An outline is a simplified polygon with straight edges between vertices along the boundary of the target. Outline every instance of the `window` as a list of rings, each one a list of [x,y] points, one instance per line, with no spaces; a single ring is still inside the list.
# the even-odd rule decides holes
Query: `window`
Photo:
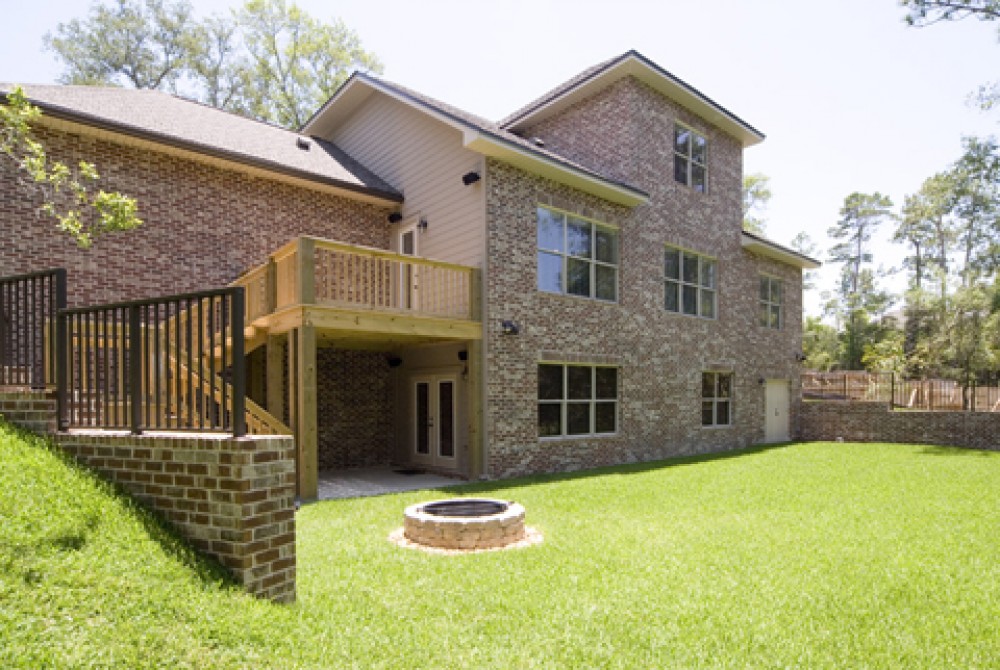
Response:
[[[704,193],[707,189],[707,142],[703,136],[686,127],[677,124],[674,130],[674,170],[675,180],[682,184],[690,186],[696,191]]]
[[[665,309],[672,312],[707,318],[716,318],[717,262],[713,259],[673,247],[667,247],[664,254]]]
[[[617,301],[618,265],[618,230],[573,215],[543,207],[537,208],[538,268],[538,288],[543,291],[581,296],[608,301]]]
[[[761,326],[780,330],[783,321],[782,310],[783,293],[781,280],[767,276],[760,276],[760,306],[759,311],[760,317],[759,321]]]
[[[724,372],[704,372],[702,376],[702,426],[727,426],[731,424],[732,402],[732,373]]]
[[[540,364],[538,368],[538,429],[540,437],[613,434],[617,431],[618,368],[602,366],[550,364]]]

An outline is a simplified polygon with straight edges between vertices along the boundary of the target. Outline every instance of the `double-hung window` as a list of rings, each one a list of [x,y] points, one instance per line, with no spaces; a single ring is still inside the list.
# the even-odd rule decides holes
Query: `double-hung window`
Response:
[[[702,377],[702,426],[727,426],[732,424],[732,380],[733,376],[731,372],[703,372]]]
[[[760,279],[759,300],[759,322],[761,326],[776,329],[781,329],[783,321],[783,289],[781,280],[770,276],[762,275]]]
[[[667,311],[693,316],[708,318],[716,318],[717,276],[717,262],[711,258],[673,247],[667,247],[664,256],[664,277],[665,291],[664,306]]]
[[[692,187],[695,191],[702,192],[707,191],[707,141],[703,136],[684,126],[677,124],[674,130],[674,174],[676,182]]]
[[[619,238],[617,230],[588,219],[545,207],[537,207],[538,270],[538,288],[543,291],[573,295],[614,302],[618,299],[618,278]]]
[[[547,437],[614,434],[617,430],[618,384],[618,368],[610,366],[555,364],[544,363],[538,365],[538,432],[540,437]]]

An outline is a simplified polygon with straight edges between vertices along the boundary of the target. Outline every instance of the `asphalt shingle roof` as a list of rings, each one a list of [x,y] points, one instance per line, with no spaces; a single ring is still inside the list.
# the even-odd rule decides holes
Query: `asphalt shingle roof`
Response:
[[[250,119],[160,91],[87,86],[39,85],[22,85],[28,98],[46,114],[91,125],[106,126],[112,130],[302,178],[394,200],[402,200],[400,193],[334,145],[318,138],[309,138],[310,151],[298,147],[300,134],[266,123]],[[0,83],[0,93],[9,93],[15,85]]]

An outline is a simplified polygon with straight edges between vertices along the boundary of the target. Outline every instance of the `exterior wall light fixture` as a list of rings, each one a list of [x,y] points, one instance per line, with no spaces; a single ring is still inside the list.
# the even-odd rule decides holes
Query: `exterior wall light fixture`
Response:
[[[520,331],[520,327],[517,323],[512,320],[503,320],[501,323],[502,333],[505,335],[518,335]]]
[[[482,178],[479,173],[475,171],[470,171],[462,176],[462,181],[465,186],[468,186],[477,182]]]

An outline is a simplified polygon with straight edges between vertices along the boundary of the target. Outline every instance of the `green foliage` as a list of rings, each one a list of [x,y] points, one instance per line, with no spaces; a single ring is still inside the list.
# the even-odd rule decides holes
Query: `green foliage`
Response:
[[[862,362],[866,370],[874,372],[888,372],[903,373],[906,368],[906,359],[904,351],[904,335],[902,331],[895,328],[887,328],[883,336],[875,341],[865,343],[862,358]]]
[[[46,36],[46,45],[67,66],[61,81],[80,84],[107,84],[181,92],[213,106],[292,128],[299,128],[328,99],[354,69],[380,72],[382,67],[374,55],[363,50],[358,36],[340,21],[322,22],[286,0],[248,0],[237,12],[198,20],[188,0],[116,0],[92,5],[88,20],[75,19],[59,24],[54,34]]]
[[[85,20],[75,18],[58,25],[55,34],[47,34],[44,42],[47,49],[54,51],[67,65],[67,70],[60,78],[61,83],[87,85],[126,85],[136,88],[172,88],[183,73],[193,46],[191,31],[193,19],[191,4],[185,1],[167,2],[160,0],[115,0],[107,4],[92,4],[89,18]]]
[[[74,169],[62,162],[49,160],[43,145],[31,136],[31,127],[41,116],[40,110],[29,103],[21,87],[15,87],[7,97],[5,104],[0,105],[0,160],[5,160],[16,168],[21,186],[41,199],[39,211],[55,220],[58,229],[72,237],[82,249],[89,247],[99,235],[110,232],[134,229],[142,223],[138,216],[138,204],[133,198],[117,193],[97,189],[100,177],[94,164],[81,161]]]
[[[743,230],[756,234],[763,234],[767,223],[762,216],[772,196],[770,188],[770,177],[761,173],[755,173],[743,176],[742,202],[743,214]]]
[[[445,495],[485,495],[520,501],[546,540],[533,548],[458,556],[439,556],[397,547],[386,541],[407,504],[442,496],[438,490],[305,505],[296,515],[298,602],[293,606],[274,605],[244,595],[166,534],[148,514],[32,440],[0,428],[0,640],[0,667],[251,668],[481,668],[992,667],[1000,656],[1000,567],[988,558],[1000,553],[1000,454],[913,445],[808,444],[465,486]]]
[[[973,17],[979,20],[988,21],[1000,19],[1000,0],[900,0],[900,4],[908,10],[904,20],[910,25],[920,27],[931,25],[940,21],[958,20]]]
[[[837,329],[822,322],[819,317],[807,317],[803,327],[802,344],[805,357],[804,366],[808,369],[827,373],[838,365],[840,358],[840,341]]]

